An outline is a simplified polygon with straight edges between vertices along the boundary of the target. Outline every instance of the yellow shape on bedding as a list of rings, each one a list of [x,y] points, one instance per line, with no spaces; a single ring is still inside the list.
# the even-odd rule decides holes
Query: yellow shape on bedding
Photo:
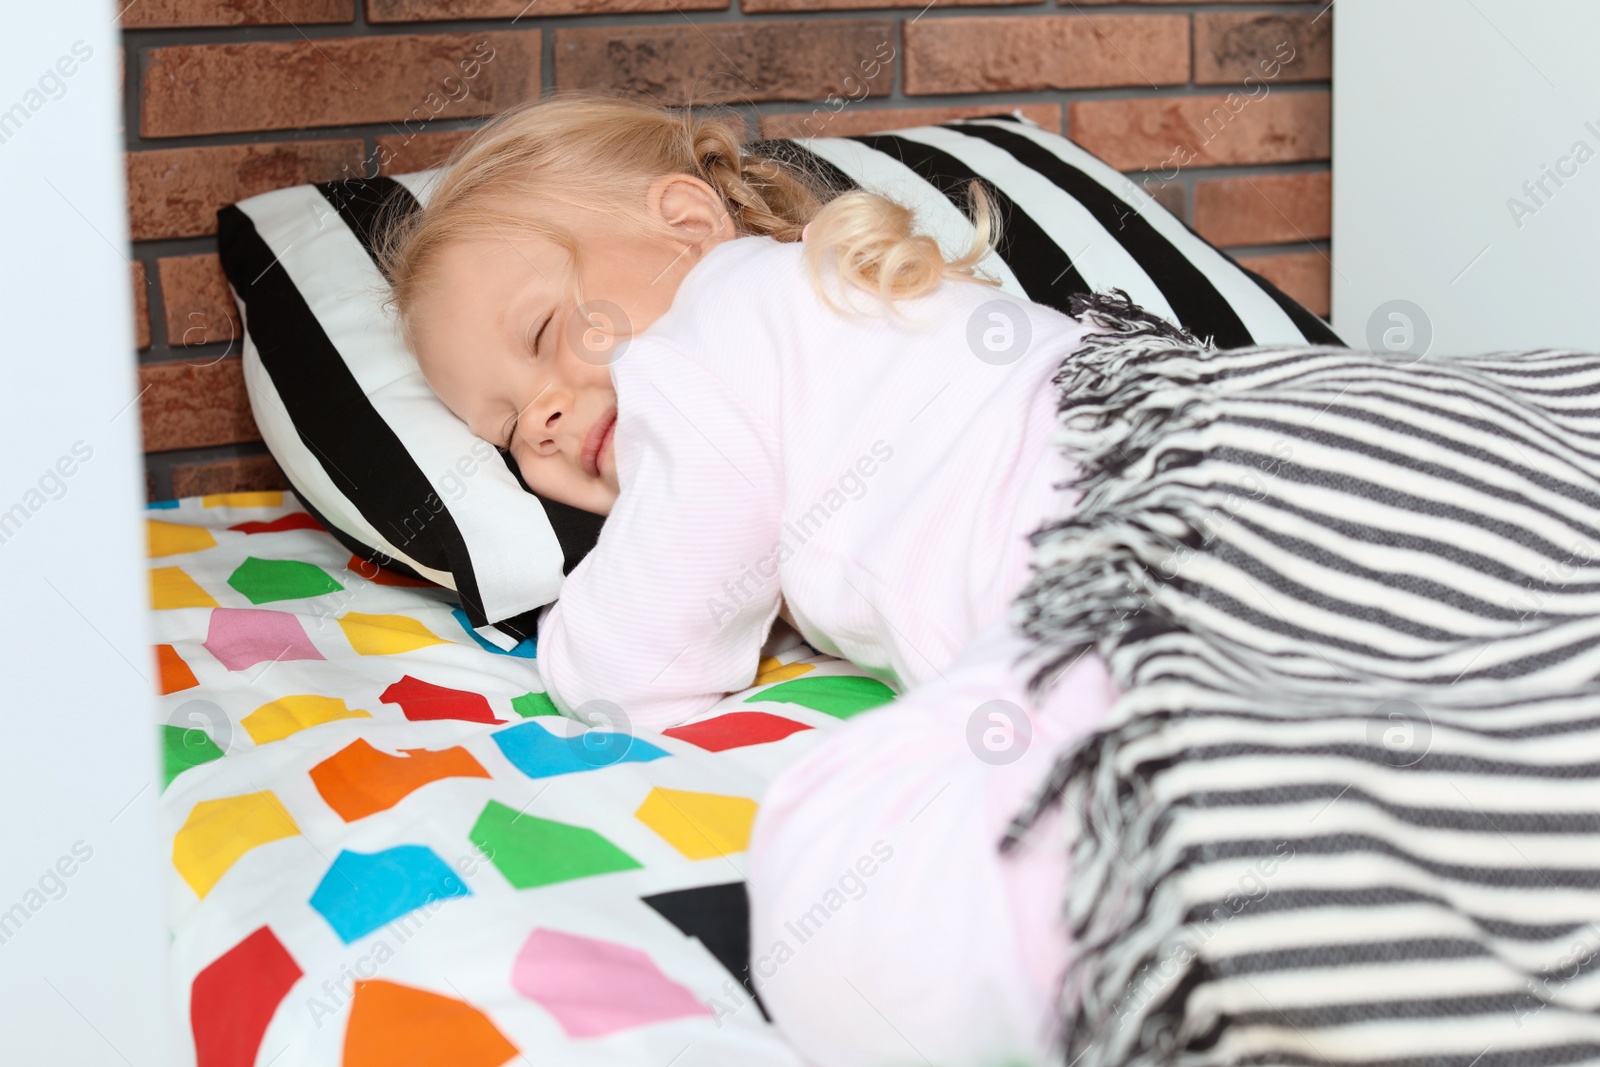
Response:
[[[221,878],[244,854],[261,845],[300,834],[297,825],[272,791],[254,793],[197,803],[174,839],[172,861],[179,873],[199,897],[204,898]]]
[[[197,607],[214,608],[219,606],[218,602],[197,583],[180,567],[172,566],[151,569],[149,573],[151,607],[156,610],[162,610]]]
[[[707,859],[745,851],[758,805],[754,800],[744,797],[654,787],[634,815],[690,860]]]
[[[344,719],[373,717],[366,710],[348,708],[342,698],[304,694],[285,696],[261,706],[239,721],[256,744],[260,745],[285,738],[305,729],[324,723]]]
[[[775,657],[761,657],[758,663],[758,672],[752,685],[757,686],[767,685],[797,677],[813,670],[815,665],[802,663],[783,664]]]
[[[431,632],[419,621],[408,616],[388,614],[379,615],[349,612],[337,619],[353,649],[360,655],[389,655],[407,652],[432,645],[449,643]]]
[[[147,532],[148,554],[152,559],[172,555],[200,551],[214,547],[217,543],[211,531],[205,527],[147,519]]]
[[[244,508],[251,507],[282,507],[283,491],[257,491],[255,492],[237,492],[217,494],[209,494],[202,497],[202,505],[207,508],[220,507]]]

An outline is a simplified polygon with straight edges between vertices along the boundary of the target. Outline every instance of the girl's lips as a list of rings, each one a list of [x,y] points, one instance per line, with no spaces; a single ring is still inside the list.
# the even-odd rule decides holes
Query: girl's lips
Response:
[[[593,477],[600,477],[600,456],[602,448],[610,438],[616,419],[616,409],[613,407],[600,417],[591,428],[586,436],[581,456],[581,466]]]

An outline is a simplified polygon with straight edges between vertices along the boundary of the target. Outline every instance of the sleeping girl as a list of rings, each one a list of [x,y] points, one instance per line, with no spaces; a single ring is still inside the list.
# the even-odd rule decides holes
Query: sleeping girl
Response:
[[[803,1054],[819,1065],[920,1062],[987,1064],[1044,1062],[1052,1050],[1055,988],[1069,946],[1056,917],[1067,872],[1060,846],[1032,844],[1002,858],[995,844],[1058,753],[1093,728],[1113,695],[1098,659],[1084,656],[1036,698],[1025,684],[1028,644],[1007,617],[1031,570],[1029,533],[1072,510],[1074,464],[1053,441],[1057,402],[1051,379],[1087,333],[1072,317],[1003,292],[978,274],[997,227],[981,188],[972,190],[976,243],[955,256],[915,230],[906,207],[861,190],[832,196],[796,165],[746,151],[725,124],[626,100],[572,96],[523,106],[496,119],[459,152],[424,210],[394,235],[385,257],[403,330],[436,393],[475,433],[510,453],[527,484],[545,496],[608,517],[597,542],[539,621],[538,668],[558,709],[653,730],[686,721],[754,682],[760,652],[780,611],[811,646],[859,665],[900,694],[891,705],[856,718],[783,772],[764,799],[751,846],[752,966],[766,1008]]]

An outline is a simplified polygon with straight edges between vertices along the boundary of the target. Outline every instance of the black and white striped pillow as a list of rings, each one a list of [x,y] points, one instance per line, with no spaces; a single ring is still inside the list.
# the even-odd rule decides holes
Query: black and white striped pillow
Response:
[[[495,624],[516,638],[533,634],[535,611],[556,598],[564,578],[599,537],[600,518],[531,494],[495,448],[473,435],[433,396],[382,307],[386,285],[371,255],[379,221],[420,207],[437,172],[292,187],[251,198],[218,212],[221,259],[245,319],[244,366],[252,408],[263,438],[308,509],[356,554],[455,588],[473,625]],[[1016,118],[1003,117],[848,138],[763,142],[751,148],[804,164],[836,188],[865,187],[891,196],[916,210],[921,226],[951,252],[964,250],[973,231],[961,208],[970,179],[984,180],[1006,219],[1002,244],[983,266],[1009,291],[1065,311],[1072,294],[1117,287],[1151,310],[1224,347],[1270,343],[1340,343],[1326,323],[1206,242],[1111,167],[1070,141]]]

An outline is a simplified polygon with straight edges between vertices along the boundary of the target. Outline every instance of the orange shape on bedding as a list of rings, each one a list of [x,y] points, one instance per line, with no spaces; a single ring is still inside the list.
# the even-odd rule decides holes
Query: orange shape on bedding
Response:
[[[155,646],[158,671],[158,693],[165,695],[196,687],[199,683],[192,670],[171,645],[164,644]]]
[[[397,755],[380,752],[360,738],[311,769],[310,777],[325,801],[347,823],[392,807],[409,794],[431,782],[452,777],[490,778],[490,773],[464,748],[459,746],[441,750],[404,749]]]
[[[520,1053],[482,1012],[461,1000],[382,980],[367,980],[355,982],[344,1046],[343,1067],[434,1067],[448,1063],[452,1067],[499,1067]]]
[[[814,664],[799,663],[783,664],[775,657],[760,657],[758,664],[758,672],[752,685],[757,686],[767,685],[797,677],[813,670]]]
[[[166,610],[195,607],[208,608],[219,607],[218,602],[181,568],[176,566],[153,568],[149,571],[150,603],[153,610]]]

